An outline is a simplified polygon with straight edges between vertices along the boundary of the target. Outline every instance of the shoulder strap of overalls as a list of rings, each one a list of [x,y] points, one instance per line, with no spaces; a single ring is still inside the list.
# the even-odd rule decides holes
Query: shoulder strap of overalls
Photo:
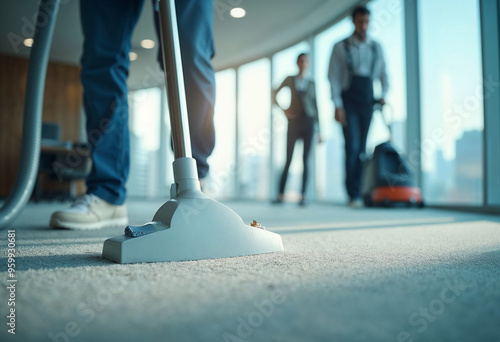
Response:
[[[354,73],[354,69],[353,65],[351,52],[350,47],[349,38],[347,38],[343,40],[343,44],[346,56],[346,61],[348,69],[350,75],[353,75]]]
[[[378,50],[375,41],[372,41],[371,47],[372,49],[372,56],[373,54],[372,60],[371,77],[374,78],[375,78],[375,70],[378,54]]]
[[[354,70],[351,53],[350,44],[348,40],[350,38],[346,38],[343,42],[344,48],[346,55],[346,59],[348,70],[351,75],[354,74]],[[378,54],[378,50],[375,41],[372,41],[371,47],[372,51],[373,59],[372,57],[371,75],[372,79],[374,77],[375,69],[377,61]]]

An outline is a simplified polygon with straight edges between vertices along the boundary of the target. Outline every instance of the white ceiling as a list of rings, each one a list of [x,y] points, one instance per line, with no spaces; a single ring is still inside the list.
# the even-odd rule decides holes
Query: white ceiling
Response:
[[[307,37],[313,32],[320,30],[348,12],[359,0],[214,0],[214,32],[216,48],[216,56],[213,61],[214,67],[219,70],[261,57],[267,56],[276,51],[294,44]],[[38,0],[0,1],[0,53],[12,55],[29,56],[29,48],[11,43],[8,37],[25,37],[32,34],[31,26],[38,9]],[[141,49],[139,43],[142,39],[149,38],[157,41],[152,17],[152,1],[146,0],[144,7],[132,39],[133,50],[137,52],[139,58],[131,64],[129,85],[133,88],[162,84],[163,80],[158,70],[156,60],[157,48],[150,50]],[[81,53],[83,39],[80,26],[78,0],[62,0],[56,25],[50,58],[54,61],[78,65]],[[232,18],[229,14],[230,5],[238,5],[247,11],[247,15],[241,19]]]

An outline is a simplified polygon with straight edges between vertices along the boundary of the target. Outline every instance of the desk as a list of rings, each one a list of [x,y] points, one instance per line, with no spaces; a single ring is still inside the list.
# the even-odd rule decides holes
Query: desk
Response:
[[[55,198],[68,199],[74,199],[80,193],[84,192],[83,183],[79,182],[81,191],[77,190],[77,181],[80,181],[86,178],[90,171],[91,165],[90,151],[87,145],[79,145],[69,146],[69,144],[43,144],[41,147],[40,164],[34,194],[34,200],[37,201],[44,199],[51,199]]]
[[[67,146],[67,144],[55,145],[48,145],[42,144],[41,147],[41,153],[51,153],[55,154],[62,153],[74,153],[78,154],[82,156],[90,156],[90,152],[89,148],[85,145],[77,146]]]

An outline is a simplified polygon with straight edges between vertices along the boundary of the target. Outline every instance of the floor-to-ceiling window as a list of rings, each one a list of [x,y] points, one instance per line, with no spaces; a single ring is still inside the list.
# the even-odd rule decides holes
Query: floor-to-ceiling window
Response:
[[[404,31],[403,0],[373,0],[367,5],[371,12],[369,31],[369,35],[382,45],[384,56],[386,62],[389,84],[389,91],[385,100],[387,104],[383,109],[387,119],[391,126],[391,135],[379,111],[375,112],[367,141],[367,152],[370,153],[374,149],[376,145],[389,139],[394,143],[400,153],[404,153],[406,148],[406,88],[404,36]],[[379,98],[381,93],[381,88],[379,80],[375,81],[375,98]]]
[[[418,6],[421,83],[421,149],[423,193],[426,201],[431,204],[459,204],[478,205],[483,203],[483,91],[479,7],[479,0],[454,0],[424,1],[420,0]]]
[[[216,73],[216,98],[214,120],[216,139],[215,147],[213,153],[208,159],[210,170],[203,189],[209,196],[219,198],[230,198],[235,196],[235,178],[237,169],[236,164],[236,146],[235,142],[236,138],[236,73],[234,69],[226,69]]]
[[[270,118],[271,104],[270,59],[264,58],[241,66],[238,70],[238,145],[239,149],[237,175],[239,183],[238,195],[243,198],[268,199],[270,192],[270,147],[271,139]]]
[[[482,78],[479,0],[461,0],[417,1],[420,69],[421,138],[410,143],[406,138],[407,130],[418,129],[406,126],[406,97],[405,46],[404,0],[371,0],[367,5],[372,12],[369,35],[381,43],[387,63],[390,87],[387,99],[386,113],[392,114],[392,140],[400,152],[405,153],[409,143],[421,148],[421,175],[424,200],[429,204],[450,204],[481,205],[483,198],[483,82]],[[210,195],[219,198],[237,197],[267,200],[276,196],[279,178],[285,159],[287,121],[281,110],[271,105],[271,90],[277,87],[286,76],[297,73],[296,59],[299,53],[311,50],[308,42],[302,42],[272,55],[272,60],[265,58],[217,73],[217,99],[215,111],[216,147],[210,159],[211,170],[208,181]],[[316,174],[310,179],[311,189],[315,177],[316,199],[341,203],[346,200],[344,181],[344,139],[340,125],[332,120],[334,111],[327,74],[333,45],[351,34],[353,30],[352,20],[349,16],[315,36],[311,75],[316,82],[320,121],[320,132],[324,142],[316,147]],[[157,192],[148,182],[157,178],[158,147],[157,129],[150,125],[157,115],[158,89],[134,91],[131,108],[132,160],[129,194],[149,197]],[[298,142],[286,189],[291,200],[297,196],[300,188],[302,166],[300,157],[303,148]],[[376,145],[389,139],[389,133],[379,114],[375,113],[367,144],[367,153],[371,153]],[[290,102],[290,94],[285,90],[277,97],[284,107]],[[376,97],[381,87],[376,84]],[[146,170],[145,159],[151,170]]]
[[[132,92],[129,100],[130,106],[130,116],[129,120],[130,128],[130,174],[127,184],[127,188],[129,196],[152,197],[161,195],[158,190],[159,178],[159,162],[160,136],[161,108],[161,88],[152,88],[137,90]]]
[[[334,109],[331,97],[331,90],[328,78],[328,71],[331,54],[334,44],[338,42],[351,34],[353,30],[352,22],[347,18],[315,36],[314,41],[314,68],[320,123],[320,133],[323,140],[322,144],[318,145],[316,152],[316,198],[341,202],[346,201],[347,197],[345,192],[344,183],[345,176],[344,167],[344,145],[342,129],[340,125],[334,122],[333,117]]]

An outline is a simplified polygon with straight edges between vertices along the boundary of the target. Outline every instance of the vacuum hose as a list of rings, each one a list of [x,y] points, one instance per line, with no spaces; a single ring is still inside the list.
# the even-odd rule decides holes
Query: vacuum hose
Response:
[[[17,174],[13,189],[0,211],[0,229],[6,228],[20,213],[28,201],[32,193],[38,172],[40,155],[42,114],[45,83],[50,48],[60,0],[42,0],[38,12],[33,46],[31,50],[28,68],[24,109],[21,156]]]

